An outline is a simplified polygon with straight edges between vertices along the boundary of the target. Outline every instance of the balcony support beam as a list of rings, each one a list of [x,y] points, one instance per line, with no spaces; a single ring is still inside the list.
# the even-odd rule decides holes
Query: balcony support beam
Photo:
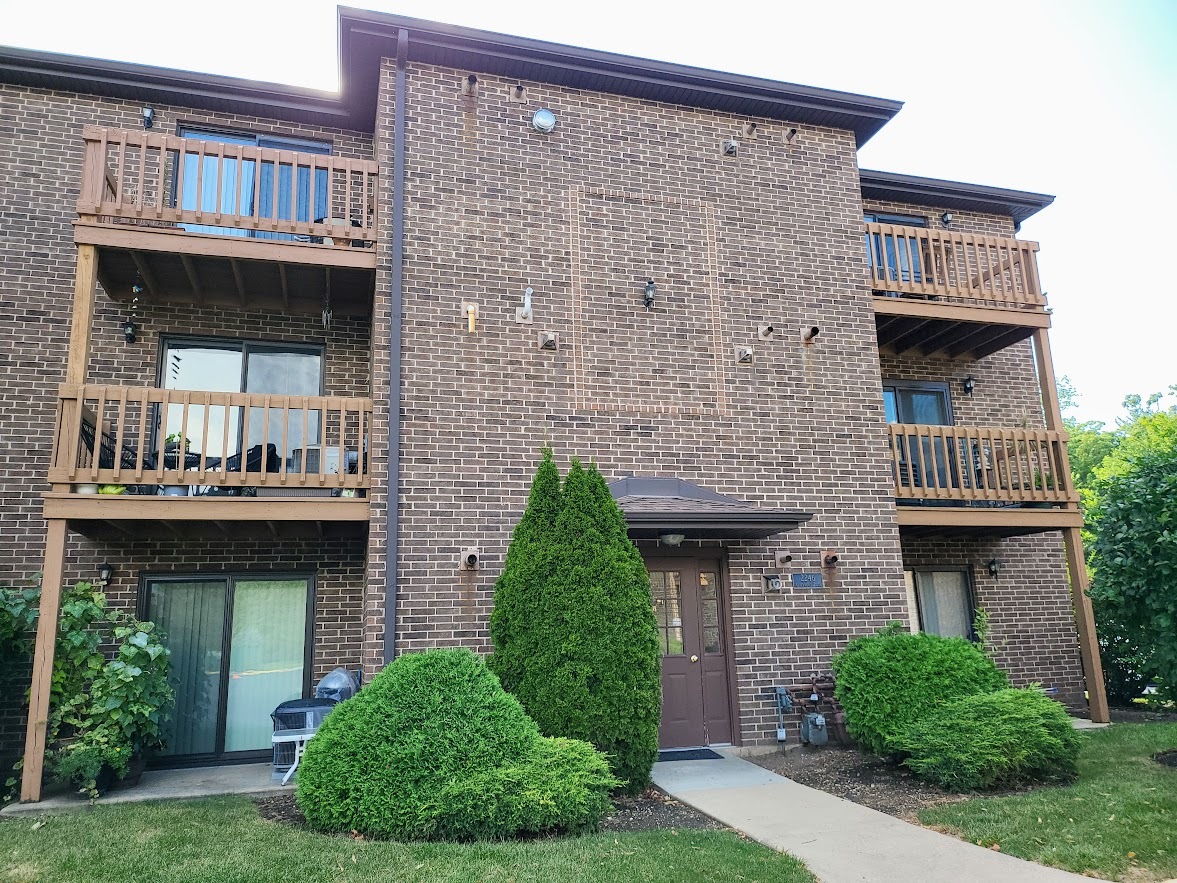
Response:
[[[67,526],[64,519],[52,519],[48,521],[31,684],[20,798],[21,802],[39,802],[41,797],[53,665],[58,626]]]
[[[1062,532],[1070,579],[1070,587],[1088,696],[1091,719],[1097,722],[1109,722],[1106,691],[1091,600],[1088,594],[1088,576],[1080,529],[1076,527]],[[1045,425],[1051,430],[1063,428],[1063,424],[1048,334],[1044,328],[1034,333],[1034,350],[1043,406]],[[1064,467],[1069,471],[1069,462],[1064,462]]]
[[[66,368],[65,382],[71,384],[83,384],[88,360],[94,313],[98,265],[97,249],[91,245],[80,245],[77,249],[77,257],[68,354]]]

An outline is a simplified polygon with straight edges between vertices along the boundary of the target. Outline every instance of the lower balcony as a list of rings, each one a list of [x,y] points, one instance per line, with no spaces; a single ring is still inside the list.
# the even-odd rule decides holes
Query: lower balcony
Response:
[[[68,519],[71,529],[90,537],[217,536],[232,537],[343,536],[366,532],[369,512],[368,437],[372,413],[371,399],[198,391],[100,385],[64,386],[60,389],[53,451],[48,477],[53,489],[45,498],[45,518]]]
[[[899,528],[905,535],[937,535],[1015,536],[1082,526],[1082,513],[1077,509],[1078,495],[1072,484],[1064,431],[907,424],[889,425],[889,451],[894,477]]]

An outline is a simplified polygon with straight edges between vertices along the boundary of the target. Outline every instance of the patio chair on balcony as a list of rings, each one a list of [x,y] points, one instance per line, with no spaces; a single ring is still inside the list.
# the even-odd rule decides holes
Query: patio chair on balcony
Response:
[[[273,442],[266,445],[264,459],[261,444],[251,447],[244,455],[244,473],[277,473],[281,471],[282,461],[277,452],[277,447]],[[229,473],[242,473],[243,457],[240,452],[227,458],[207,458],[205,465],[205,469]],[[212,485],[201,494],[209,496],[241,496],[253,488],[227,487]]]

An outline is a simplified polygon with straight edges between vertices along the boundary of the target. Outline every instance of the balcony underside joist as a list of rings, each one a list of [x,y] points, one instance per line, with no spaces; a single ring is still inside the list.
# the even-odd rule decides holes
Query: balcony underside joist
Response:
[[[898,506],[897,511],[898,523],[901,535],[905,537],[949,536],[1002,537],[1021,536],[1081,527],[1083,523],[1082,513],[1076,508],[985,508],[910,506]]]
[[[78,223],[74,228],[78,244],[94,244],[98,250],[98,277],[108,295],[115,301],[131,302],[136,284],[142,289],[138,295],[141,303],[186,304],[234,309],[252,309],[316,315],[324,309],[329,289],[332,313],[336,316],[367,316],[371,313],[375,276],[375,249],[352,249],[240,237],[194,234],[128,226],[116,227]]]
[[[368,525],[369,507],[367,498],[175,497],[127,495],[117,496],[50,493],[44,495],[44,518],[68,520],[70,529],[93,539],[177,539],[190,538],[233,539],[243,538],[264,539],[302,538],[313,539],[364,535]]]
[[[877,339],[880,352],[887,355],[915,355],[927,357],[941,357],[965,361],[980,359],[1032,336],[1036,329],[1050,327],[1050,314],[1040,309],[1003,309],[971,306],[946,302],[875,295],[874,299]]]

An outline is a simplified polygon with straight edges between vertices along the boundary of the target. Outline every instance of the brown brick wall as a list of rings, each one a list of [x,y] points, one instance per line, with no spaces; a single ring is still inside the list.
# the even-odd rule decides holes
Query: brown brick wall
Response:
[[[410,67],[407,226],[399,646],[403,651],[457,643],[488,651],[486,618],[512,526],[519,517],[540,447],[551,442],[563,468],[572,456],[595,460],[605,475],[675,475],[759,504],[811,510],[816,517],[800,531],[771,540],[736,544],[729,551],[734,649],[744,742],[775,741],[771,686],[805,679],[850,638],[905,613],[898,540],[883,449],[883,423],[871,305],[861,258],[861,211],[852,135],[803,125],[793,146],[783,142],[788,124],[760,119],[758,135],[735,159],[722,157],[721,141],[737,134],[743,121],[721,114],[529,83],[529,105],[507,103],[508,82],[484,75],[473,104],[459,95],[460,70]],[[837,548],[843,558],[836,590],[765,595],[762,574],[780,546],[793,549],[797,569],[816,570],[821,548]],[[561,122],[550,138],[533,133],[526,121],[538,106],[552,107]],[[513,313],[526,286],[535,288],[535,325],[517,325]],[[484,565],[476,574],[457,571],[457,552],[468,544],[481,547]],[[468,335],[459,310],[463,299],[479,303],[478,333]],[[560,332],[559,352],[540,352],[535,343],[540,329]],[[658,308],[646,312],[640,297],[647,276],[658,282]],[[802,347],[799,328],[808,321],[823,328],[816,346]],[[391,119],[390,71],[386,69],[380,119]],[[736,344],[755,348],[752,366],[734,364]],[[768,343],[757,341],[756,326],[769,322],[780,330]]]
[[[9,318],[0,329],[0,412],[4,418],[0,439],[0,555],[6,584],[41,570],[45,527],[40,513],[51,444],[56,391],[64,373],[75,264],[72,224],[81,177],[83,125],[91,124],[133,129],[141,126],[141,103],[0,84],[0,307]],[[155,383],[159,333],[180,332],[327,344],[327,392],[338,395],[368,395],[369,323],[337,317],[326,335],[318,317],[209,310],[186,307],[140,307],[140,341],[126,346],[118,326],[126,312],[99,291],[88,380],[145,385]],[[180,122],[330,141],[338,155],[372,157],[372,139],[363,134],[154,104],[156,131],[174,132]],[[337,632],[338,656],[358,655],[359,632],[348,593],[362,585],[363,549],[339,549],[339,561],[350,561],[327,578],[329,598],[320,611],[323,621],[322,665],[329,665],[328,637]],[[108,557],[125,579],[137,579],[138,570],[166,556],[164,547],[104,548],[73,536],[70,546],[68,576],[92,578],[101,560]],[[267,550],[275,544],[196,543],[193,547],[179,541],[165,548],[182,560],[207,568],[225,560],[290,569],[289,555]],[[5,690],[0,698],[0,759],[18,752],[23,739],[20,691]],[[309,547],[290,553],[302,561],[314,556]]]

